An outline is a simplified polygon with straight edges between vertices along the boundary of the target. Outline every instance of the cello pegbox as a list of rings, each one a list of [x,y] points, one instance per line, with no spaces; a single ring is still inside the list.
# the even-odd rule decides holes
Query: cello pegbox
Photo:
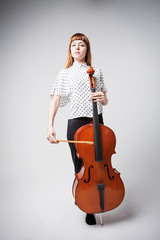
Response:
[[[94,74],[95,70],[94,71],[93,67],[89,66],[91,67],[87,70],[88,75],[89,73],[90,87],[91,89],[97,87],[95,85],[95,81],[93,76],[92,75]]]
[[[95,71],[94,71],[93,67],[89,66],[91,67],[87,70],[87,73],[90,75],[88,76],[92,76],[93,75]]]

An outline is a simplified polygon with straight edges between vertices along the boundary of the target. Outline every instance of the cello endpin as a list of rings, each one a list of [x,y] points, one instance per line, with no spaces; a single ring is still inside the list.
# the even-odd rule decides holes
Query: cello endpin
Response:
[[[103,226],[102,213],[100,213],[100,222],[101,226]]]

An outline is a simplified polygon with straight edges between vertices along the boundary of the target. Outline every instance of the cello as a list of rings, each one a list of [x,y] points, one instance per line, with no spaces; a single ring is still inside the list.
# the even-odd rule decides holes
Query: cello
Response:
[[[77,153],[78,158],[82,158],[83,162],[81,169],[79,173],[75,174],[75,178],[73,183],[72,190],[76,205],[84,212],[92,214],[96,213],[100,213],[101,221],[102,225],[102,218],[101,213],[114,209],[119,206],[122,201],[124,197],[125,191],[124,185],[119,173],[116,169],[112,167],[111,161],[111,157],[115,152],[116,138],[114,132],[108,127],[104,125],[99,123],[97,108],[97,103],[92,99],[93,118],[92,122],[81,127],[77,130],[74,136],[75,145]],[[94,70],[91,66],[87,71],[89,76],[91,93],[96,91],[95,81],[93,76]],[[82,142],[84,141],[92,142],[95,144],[86,144]]]

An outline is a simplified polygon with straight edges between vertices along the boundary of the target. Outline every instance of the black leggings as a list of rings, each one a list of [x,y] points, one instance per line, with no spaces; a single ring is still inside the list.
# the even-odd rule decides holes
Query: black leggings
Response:
[[[68,119],[67,135],[67,139],[70,140],[74,140],[74,135],[77,130],[77,129],[86,124],[89,124],[92,120],[93,122],[93,118],[83,117],[78,117],[80,118]],[[82,163],[82,159],[77,157],[76,153],[76,149],[74,143],[69,143],[69,145],[71,152],[73,162],[75,171],[75,173],[78,173],[80,171]],[[103,117],[101,113],[99,116],[99,122],[100,124],[104,124],[103,121]]]

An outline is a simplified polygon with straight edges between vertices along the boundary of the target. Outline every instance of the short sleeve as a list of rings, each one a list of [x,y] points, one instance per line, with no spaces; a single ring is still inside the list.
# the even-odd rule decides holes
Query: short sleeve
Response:
[[[49,94],[52,99],[54,95],[58,95],[61,96],[60,103],[60,105],[58,106],[62,107],[66,105],[70,100],[70,85],[69,80],[66,69],[62,69],[58,74],[54,83],[53,86],[51,93]]]
[[[102,69],[99,69],[100,75],[101,89],[101,91],[103,91],[107,92],[107,88],[105,83],[104,80],[103,74],[101,70]]]

